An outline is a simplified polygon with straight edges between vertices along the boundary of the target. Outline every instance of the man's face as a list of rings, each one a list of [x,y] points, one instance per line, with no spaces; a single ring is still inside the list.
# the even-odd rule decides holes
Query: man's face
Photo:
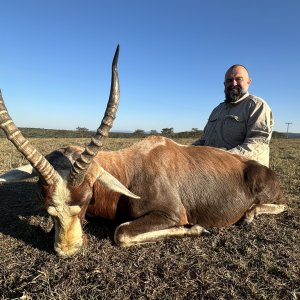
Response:
[[[247,71],[244,67],[240,66],[238,66],[233,69],[226,72],[225,77],[225,83],[224,81],[225,90],[224,90],[226,98],[226,102],[235,102],[239,99],[246,93],[247,93],[249,87],[251,83],[251,79],[250,79]]]

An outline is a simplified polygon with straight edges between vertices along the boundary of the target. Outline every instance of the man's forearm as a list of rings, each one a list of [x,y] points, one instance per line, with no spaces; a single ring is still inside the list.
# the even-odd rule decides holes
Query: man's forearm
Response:
[[[267,140],[265,139],[249,139],[249,141],[247,141],[241,145],[239,145],[227,151],[234,154],[238,154],[246,157],[250,159],[256,160],[265,165],[268,166],[269,162],[269,144]]]

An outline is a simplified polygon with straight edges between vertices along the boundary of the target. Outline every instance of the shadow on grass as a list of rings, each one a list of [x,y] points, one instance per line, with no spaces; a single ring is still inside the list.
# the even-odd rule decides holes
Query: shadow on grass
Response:
[[[48,217],[42,203],[39,200],[36,194],[37,188],[36,183],[32,182],[23,182],[19,183],[0,184],[0,232],[5,235],[9,236],[22,241],[26,244],[28,244],[37,249],[51,253],[53,252],[53,236],[47,233],[47,231],[41,227],[41,223],[49,223]]]
[[[109,240],[114,246],[114,233],[116,228],[120,223],[115,221],[103,219],[104,218],[97,217],[93,218],[87,217],[86,216],[87,222],[84,227],[84,232],[89,234],[89,235],[93,236],[98,240]]]
[[[38,188],[35,182],[21,182],[17,183],[0,184],[0,233],[22,241],[27,244],[39,250],[53,254],[54,230],[51,230],[52,222],[45,209],[42,202],[37,198],[37,190]],[[108,239],[113,242],[114,231],[117,225],[115,222],[109,221],[99,218],[87,218],[87,222],[84,226],[84,232],[89,234],[100,240],[104,239]]]

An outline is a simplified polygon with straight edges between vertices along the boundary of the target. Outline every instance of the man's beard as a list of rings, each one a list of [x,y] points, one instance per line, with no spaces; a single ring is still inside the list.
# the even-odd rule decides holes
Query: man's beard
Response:
[[[233,103],[237,101],[245,95],[247,91],[246,92],[242,90],[239,86],[234,86],[236,87],[229,88],[228,87],[226,91],[225,89],[225,102],[228,103]]]

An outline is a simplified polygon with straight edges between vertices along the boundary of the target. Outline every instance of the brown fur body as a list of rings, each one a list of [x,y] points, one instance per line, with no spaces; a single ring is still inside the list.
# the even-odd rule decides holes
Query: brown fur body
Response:
[[[186,146],[180,145],[167,138],[155,136],[150,136],[127,149],[110,152],[99,152],[95,158],[86,177],[85,181],[96,176],[99,165],[115,177],[131,191],[141,197],[141,199],[133,199],[109,190],[98,181],[91,180],[86,186],[87,191],[81,186],[79,191],[72,191],[73,205],[84,206],[88,213],[105,218],[118,220],[122,222],[136,220],[136,226],[142,226],[139,222],[149,225],[150,230],[158,230],[162,228],[182,225],[191,224],[198,224],[204,227],[223,227],[237,222],[254,205],[268,203],[282,203],[283,199],[279,184],[273,171],[253,161],[231,154],[219,149],[208,147]],[[84,149],[77,147],[69,147],[54,152],[46,157],[59,173],[70,170],[73,160],[77,158]]]

